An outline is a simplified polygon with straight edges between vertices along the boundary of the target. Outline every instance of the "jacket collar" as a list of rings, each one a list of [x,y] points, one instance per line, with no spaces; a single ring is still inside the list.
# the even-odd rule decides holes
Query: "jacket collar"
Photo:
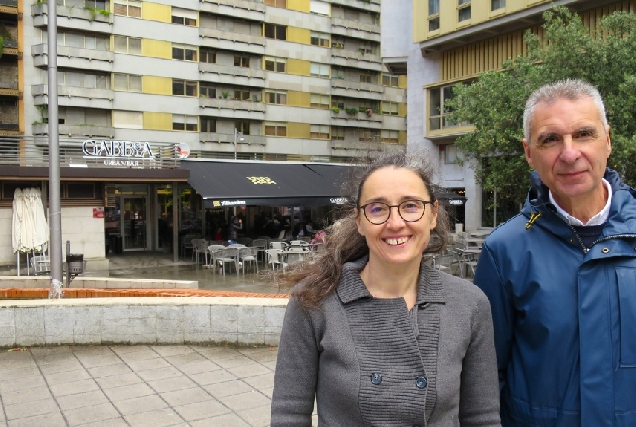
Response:
[[[368,254],[364,257],[352,262],[348,262],[344,264],[340,281],[336,291],[337,295],[344,305],[359,299],[368,298],[372,297],[361,278],[359,273],[368,262]],[[421,263],[420,268],[418,288],[418,293],[416,303],[418,305],[426,303],[445,303],[445,297],[440,275],[438,271]]]

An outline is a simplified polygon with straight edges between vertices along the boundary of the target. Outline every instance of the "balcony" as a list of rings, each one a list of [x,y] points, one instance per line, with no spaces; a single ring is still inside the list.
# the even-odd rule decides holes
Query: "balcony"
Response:
[[[257,87],[261,88],[265,87],[265,72],[260,69],[255,69],[243,67],[221,65],[206,63],[199,63],[199,71],[201,75],[200,80],[222,84],[237,85],[251,87]]]
[[[358,112],[355,114],[350,114],[343,110],[342,110],[337,113],[332,110],[331,116],[332,116],[331,126],[335,126],[354,127],[372,129],[381,129],[383,126],[383,116],[380,114],[371,113],[371,116],[365,112]]]
[[[223,15],[238,19],[243,19],[253,21],[263,22],[265,18],[265,6],[262,0],[201,0],[201,11],[208,12],[219,15]]]
[[[98,126],[90,124],[72,125],[61,124],[58,128],[60,136],[77,137],[95,137],[114,138],[116,128],[107,126]],[[48,124],[42,123],[32,124],[32,131],[33,135],[48,135]],[[36,145],[41,146],[48,146],[48,139],[41,139],[39,144],[36,140]]]
[[[3,44],[2,55],[7,55],[18,56],[18,43],[16,40],[4,39]]]
[[[0,0],[0,13],[10,14],[15,15],[17,15],[17,0]]]
[[[331,82],[332,90],[332,96],[356,98],[378,100],[382,100],[384,96],[385,87],[382,85],[369,83],[365,83],[336,78],[332,78]]]
[[[381,4],[380,0],[372,0],[368,2],[363,0],[330,0],[331,3],[335,5],[339,5],[361,10],[377,13],[381,13]]]
[[[334,150],[343,150],[366,151],[381,151],[386,148],[386,144],[380,142],[376,142],[360,141],[357,139],[346,139],[344,140],[331,140],[331,148]]]
[[[87,9],[68,7],[58,5],[56,9],[57,15],[57,24],[58,28],[72,29],[80,31],[85,31],[105,33],[111,34],[113,19],[112,14],[104,15],[98,12],[93,12]],[[35,4],[31,6],[34,27],[47,27],[47,23],[48,7],[46,3],[41,4]]]
[[[81,87],[68,86],[58,85],[58,103],[60,106],[105,109],[112,109],[112,101],[114,97],[114,91],[107,89],[96,89]],[[44,105],[48,104],[48,84],[32,85],[32,93],[35,105]]]
[[[18,123],[7,123],[0,121],[0,136],[6,136],[17,135],[21,134]]]
[[[114,52],[110,51],[88,49],[64,46],[57,46],[58,60],[58,67],[108,72],[109,73],[113,71]],[[34,58],[34,65],[38,67],[44,67],[48,66],[48,44],[32,45],[31,53]]]
[[[234,144],[234,134],[217,133],[207,132],[200,132],[200,142],[205,143],[225,143]],[[258,145],[262,146],[266,145],[266,137],[262,135],[244,135],[241,137],[245,140],[241,142],[237,141],[237,144],[246,145],[250,146],[253,145]]]
[[[332,18],[332,29],[331,31],[333,35],[340,35],[379,43],[381,40],[380,30],[381,31],[380,25],[363,23],[356,21],[348,20],[337,18]]]
[[[265,104],[259,102],[247,101],[219,98],[200,98],[201,115],[207,115],[217,117],[235,119],[258,120],[264,120],[265,116]]]
[[[201,39],[201,46],[209,47],[220,50],[228,50],[251,53],[262,56],[265,52],[265,39],[264,37],[226,31],[208,28],[200,28],[199,32]]]
[[[0,95],[7,96],[20,96],[20,93],[18,89],[18,83],[16,82],[0,82]],[[17,75],[13,76],[17,79]]]
[[[383,69],[382,61],[380,56],[374,52],[369,52],[365,49],[351,50],[336,48],[332,48],[331,51],[332,61],[332,65],[343,67],[350,67],[373,70],[376,71],[382,71]]]

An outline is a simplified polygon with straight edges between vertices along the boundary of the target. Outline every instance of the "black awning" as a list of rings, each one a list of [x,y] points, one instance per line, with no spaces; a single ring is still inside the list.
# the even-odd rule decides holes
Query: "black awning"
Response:
[[[443,189],[436,194],[436,198],[441,202],[450,205],[464,205],[467,199],[465,196],[455,193],[446,189]]]
[[[240,161],[201,160],[190,159],[181,161],[181,168],[190,170],[189,184],[204,198],[206,208],[246,205],[263,206],[319,206],[343,204],[346,200],[341,198],[341,185],[347,179],[350,166],[319,163]]]

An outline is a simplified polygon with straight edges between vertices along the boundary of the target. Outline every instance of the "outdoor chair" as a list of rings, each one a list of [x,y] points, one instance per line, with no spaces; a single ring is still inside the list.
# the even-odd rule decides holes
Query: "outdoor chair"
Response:
[[[256,239],[252,241],[252,245],[251,246],[257,250],[257,259],[260,254],[262,260],[265,261],[265,258],[264,253],[267,248],[268,250],[268,241],[264,239]]]
[[[218,256],[219,258],[222,254],[221,250],[225,249],[225,246],[217,244],[213,244],[208,246],[208,251],[210,254],[210,261],[209,265],[213,270],[213,272],[216,272],[217,263],[216,263]]]
[[[283,251],[279,249],[268,249],[265,251],[267,255],[267,262],[269,267],[270,265],[273,271],[278,267],[282,268],[284,273],[286,266],[287,268],[287,263],[281,260],[281,255]]]
[[[285,257],[286,264],[291,264],[297,262],[302,261],[306,255],[307,255],[308,251],[301,247],[295,247],[293,246],[286,249],[283,253]]]
[[[196,264],[199,265],[199,255],[203,253],[205,260],[206,266],[208,262],[208,242],[204,239],[192,239],[193,249],[193,257],[196,257]]]
[[[234,248],[226,248],[221,250],[219,255],[216,259],[216,265],[220,267],[224,276],[226,273],[226,267],[228,264],[233,265],[238,276],[238,271],[239,267],[238,262],[238,250]]]
[[[272,249],[276,249],[283,250],[289,246],[286,242],[277,241],[273,241],[269,243]]]
[[[196,234],[188,234],[184,236],[183,236],[181,240],[181,246],[180,244],[181,251],[181,255],[185,257],[187,249],[193,250],[194,247],[191,240],[201,238],[201,236]]]
[[[258,249],[254,247],[243,248],[239,249],[239,267],[241,267],[244,275],[245,273],[245,269],[248,263],[253,264],[255,268],[257,273],[259,272],[257,259]]]
[[[240,237],[236,240],[238,244],[242,244],[246,246],[251,246],[252,240],[251,238],[247,237]]]

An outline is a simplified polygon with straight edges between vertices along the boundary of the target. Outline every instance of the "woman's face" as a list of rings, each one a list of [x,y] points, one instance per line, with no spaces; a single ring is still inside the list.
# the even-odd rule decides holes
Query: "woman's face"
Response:
[[[365,238],[370,251],[369,263],[377,263],[389,265],[402,265],[406,267],[409,263],[417,264],[418,268],[422,255],[430,240],[430,231],[436,227],[437,203],[435,205],[425,204],[424,214],[420,220],[415,222],[405,222],[399,214],[397,207],[391,208],[389,219],[381,225],[374,225],[367,220],[362,210],[358,208],[356,220],[359,232]],[[360,207],[372,202],[381,202],[390,205],[397,205],[407,200],[417,200],[430,201],[430,196],[424,183],[417,173],[405,168],[386,167],[371,173],[363,185],[359,202]]]

